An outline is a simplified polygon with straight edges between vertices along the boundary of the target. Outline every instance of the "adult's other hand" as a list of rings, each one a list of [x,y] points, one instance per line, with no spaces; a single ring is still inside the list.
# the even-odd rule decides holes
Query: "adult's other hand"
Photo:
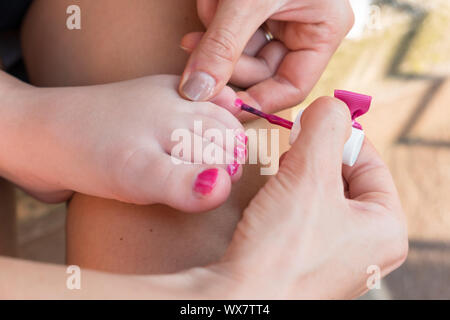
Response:
[[[338,100],[330,98],[321,98],[305,111],[301,119],[302,130],[292,148],[283,158],[278,174],[270,179],[251,202],[238,226],[231,245],[219,269],[232,274],[241,284],[243,298],[330,298],[337,299],[357,297],[367,291],[372,282],[367,280],[377,280],[400,266],[405,259],[408,251],[407,233],[405,219],[396,189],[389,171],[367,139],[355,167],[341,167],[344,144],[350,135],[351,123],[348,108]]]
[[[191,100],[208,100],[218,94],[228,82],[248,90],[239,94],[245,101],[270,113],[295,105],[304,100],[320,77],[338,46],[353,24],[353,13],[348,0],[197,0],[199,17],[207,28],[206,33],[190,33],[183,38],[181,46],[186,50],[192,53],[185,70],[180,85],[180,94]],[[273,35],[274,41],[269,41],[265,38],[269,33]],[[265,23],[266,30],[259,28]]]

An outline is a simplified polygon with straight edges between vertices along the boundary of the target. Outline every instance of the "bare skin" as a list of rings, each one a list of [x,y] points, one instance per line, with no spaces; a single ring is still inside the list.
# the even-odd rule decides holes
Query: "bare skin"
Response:
[[[70,1],[47,0],[34,2],[23,27],[23,43],[27,65],[34,85],[41,86],[82,85],[113,82],[151,74],[166,73],[181,74],[188,57],[179,47],[178,43],[185,33],[203,29],[198,20],[194,1],[160,1],[137,0],[124,2],[119,0],[79,1],[82,12],[82,31],[68,31],[65,27],[65,9]],[[67,262],[94,269],[124,273],[137,273],[141,274],[171,272],[210,263],[217,260],[224,254],[243,210],[266,180],[259,172],[259,166],[246,166],[242,180],[235,185],[228,201],[218,209],[204,214],[188,214],[163,206],[138,206],[77,194],[70,202],[67,221]],[[261,127],[262,122],[250,126]],[[39,22],[45,19],[45,25]]]
[[[180,39],[186,30],[202,30],[201,24],[196,17],[195,5],[193,1],[154,1],[136,0],[128,1],[114,0],[110,1],[106,0],[95,1],[83,0],[77,2],[81,9],[82,19],[82,30],[70,31],[66,28],[66,8],[74,2],[67,0],[37,0],[32,4],[23,26],[23,47],[32,82],[41,86],[89,85],[130,79],[155,74],[173,74],[180,75],[187,60],[186,54],[179,47]]]
[[[400,265],[407,255],[407,244],[405,222],[394,184],[388,170],[367,140],[356,167],[341,169],[342,148],[349,135],[350,119],[347,108],[342,102],[326,97],[314,102],[302,118],[302,131],[288,154],[284,155],[281,169],[258,193],[244,211],[224,257],[215,264],[170,275],[142,276],[121,276],[83,270],[83,290],[75,292],[65,289],[67,275],[64,267],[25,262],[0,257],[0,298],[168,298],[189,299],[260,298],[264,299],[285,298],[354,298],[367,290],[367,265],[378,265],[383,276]],[[27,180],[34,177],[33,165],[54,171],[61,170],[61,164],[77,164],[59,177],[73,174],[96,190],[95,182],[96,170],[80,170],[80,163],[64,157],[66,152],[56,152],[56,158],[50,157],[49,139],[33,148],[35,133],[47,130],[55,123],[62,126],[58,136],[67,146],[74,136],[70,129],[75,126],[81,140],[90,142],[77,118],[72,118],[75,110],[84,115],[82,124],[102,115],[117,115],[109,107],[114,104],[115,93],[146,96],[143,92],[136,93],[136,86],[153,97],[165,92],[166,86],[157,86],[160,90],[152,93],[151,79],[144,78],[125,83],[90,88],[39,89],[21,84],[2,73],[1,87],[6,105],[15,108],[2,108],[3,149],[10,152],[2,153],[2,173],[17,180],[25,173]],[[149,253],[148,246],[128,246],[126,252],[114,243],[102,242],[102,251],[86,262],[98,268],[115,268],[121,272],[151,272],[143,259],[147,252],[155,269],[167,269],[164,261],[177,265],[177,259],[187,257],[178,264],[187,266],[199,257],[206,259],[206,244],[220,252],[220,242],[231,226],[230,213],[247,200],[247,193],[239,192],[230,203],[231,209],[213,218],[220,232],[214,240],[210,227],[201,232],[200,223],[183,219],[166,219],[170,214],[162,216],[171,228],[192,229],[184,240],[186,251],[171,251],[172,240],[164,250],[160,247]],[[118,237],[121,231],[143,242],[151,239],[134,233],[141,231],[137,219],[129,219],[132,208],[110,205],[120,218],[96,211],[94,198],[83,208],[91,214],[80,218],[77,212],[70,214],[69,228],[79,243],[76,249],[90,253],[89,241],[94,233],[100,241],[107,240],[107,231]],[[37,85],[43,72],[50,72],[45,81],[78,84],[75,80],[66,78],[65,69],[46,68],[74,54],[66,47],[59,47],[64,57],[44,52],[56,39],[39,29],[39,21],[51,22],[58,12],[51,11],[51,1],[45,1],[51,15],[34,15],[35,23],[25,27],[24,38],[28,58],[33,47],[27,45],[27,35],[38,36],[33,45],[42,45],[42,65],[34,69],[28,59],[33,80]],[[147,107],[130,99],[129,114],[144,113]],[[133,121],[121,121],[117,124],[108,117],[102,122],[123,129]],[[146,218],[157,224],[153,211],[159,211],[157,206],[146,212]],[[254,179],[242,187],[248,191],[259,188]],[[36,190],[47,194],[48,176]],[[43,149],[48,160],[43,164],[32,156],[42,154]],[[87,228],[87,239],[81,239],[78,227]],[[72,102],[70,92],[77,92],[83,99]],[[54,195],[54,202],[70,195]],[[68,117],[51,117],[69,111]],[[86,48],[76,47],[78,53],[87,52]],[[95,73],[98,82],[108,81]],[[163,229],[159,241],[169,234]],[[73,203],[80,202],[83,197],[77,195]],[[104,62],[99,58],[96,64],[91,62],[93,67]],[[105,256],[114,256],[114,260],[106,261]],[[17,150],[32,148],[23,154]],[[84,151],[78,148],[74,158]],[[33,10],[27,22],[33,21]],[[70,66],[75,76],[77,68]],[[342,176],[347,183],[344,190]],[[249,177],[258,177],[258,171]],[[106,1],[95,4],[112,4]],[[164,105],[165,98],[157,106]],[[109,167],[101,165],[97,170]],[[180,241],[177,233],[174,241]]]
[[[368,140],[364,143],[359,160],[354,167],[341,168],[342,150],[350,132],[350,115],[347,108],[340,100],[324,97],[315,101],[305,112],[301,121],[302,129],[290,151],[284,155],[279,172],[268,181],[244,211],[225,256],[219,261],[206,267],[196,268],[173,274],[144,276],[107,274],[82,269],[82,290],[67,290],[65,286],[67,275],[63,267],[0,258],[0,298],[46,298],[87,299],[91,298],[190,299],[350,299],[355,298],[367,291],[367,266],[378,266],[382,277],[400,266],[406,258],[408,247],[405,217],[390,173]],[[342,177],[347,183],[346,188],[342,183]],[[332,126],[334,130],[322,130]]]

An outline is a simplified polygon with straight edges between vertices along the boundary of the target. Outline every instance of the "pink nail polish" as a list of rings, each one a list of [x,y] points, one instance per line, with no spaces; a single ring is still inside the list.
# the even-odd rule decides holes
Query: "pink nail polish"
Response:
[[[209,169],[204,171],[198,175],[196,180],[194,184],[194,191],[203,195],[207,195],[211,193],[213,190],[216,184],[218,176],[218,169],[216,168],[212,168],[214,169]]]
[[[227,171],[231,177],[235,175],[237,172],[240,166],[240,164],[236,162],[233,164],[231,164],[227,166]]]
[[[265,119],[271,123],[277,125],[281,126],[288,129],[292,129],[293,124],[291,121],[287,120],[275,115],[269,114],[243,103],[243,101],[239,99],[235,100],[235,106],[240,108],[241,110],[252,114]]]
[[[244,146],[238,145],[236,147],[234,151],[234,155],[237,160],[241,162],[245,162],[247,155],[247,150]]]
[[[239,133],[236,137],[237,140],[243,144],[246,145],[246,143],[248,139],[246,135],[244,134],[246,133],[241,132],[243,133]]]

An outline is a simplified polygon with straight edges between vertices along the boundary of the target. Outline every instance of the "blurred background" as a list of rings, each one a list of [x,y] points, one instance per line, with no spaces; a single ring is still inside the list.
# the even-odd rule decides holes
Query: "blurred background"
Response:
[[[356,16],[355,27],[336,54],[322,78],[304,105],[323,95],[332,95],[334,89],[345,89],[373,95],[374,100],[371,112],[360,121],[368,135],[392,170],[408,218],[410,242],[410,252],[406,263],[384,280],[379,290],[373,290],[362,298],[373,299],[450,299],[450,1],[446,0],[352,0]],[[21,257],[33,260],[60,263],[64,263],[64,235],[65,205],[45,205],[17,191],[17,210],[19,217],[18,233]],[[295,112],[288,111],[284,116],[292,116]]]

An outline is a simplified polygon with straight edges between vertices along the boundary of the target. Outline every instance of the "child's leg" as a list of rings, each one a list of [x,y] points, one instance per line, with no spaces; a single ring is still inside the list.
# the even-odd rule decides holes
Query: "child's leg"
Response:
[[[187,58],[178,46],[179,40],[188,31],[201,29],[196,16],[195,1],[164,0],[135,0],[131,1],[115,0],[79,0],[82,16],[82,31],[70,31],[65,28],[65,9],[72,1],[50,0],[38,0],[33,6],[24,29],[24,46],[32,80],[39,85],[73,85],[109,82],[158,73],[181,73]],[[128,273],[149,273],[170,272],[193,266],[206,264],[218,259],[226,249],[242,211],[264,181],[255,165],[245,169],[245,174],[234,190],[228,202],[218,210],[204,214],[189,214],[177,212],[164,206],[134,206],[77,194],[70,203],[67,224],[67,255],[68,263],[96,269]]]
[[[187,57],[178,44],[186,31],[201,30],[202,26],[196,15],[195,0],[94,0],[34,0],[22,28],[22,39],[25,58],[32,82],[42,86],[87,85],[131,79],[152,74],[181,74],[185,64]],[[66,13],[67,8],[75,3],[81,10],[81,30],[69,30],[66,25],[66,20],[70,15]]]

